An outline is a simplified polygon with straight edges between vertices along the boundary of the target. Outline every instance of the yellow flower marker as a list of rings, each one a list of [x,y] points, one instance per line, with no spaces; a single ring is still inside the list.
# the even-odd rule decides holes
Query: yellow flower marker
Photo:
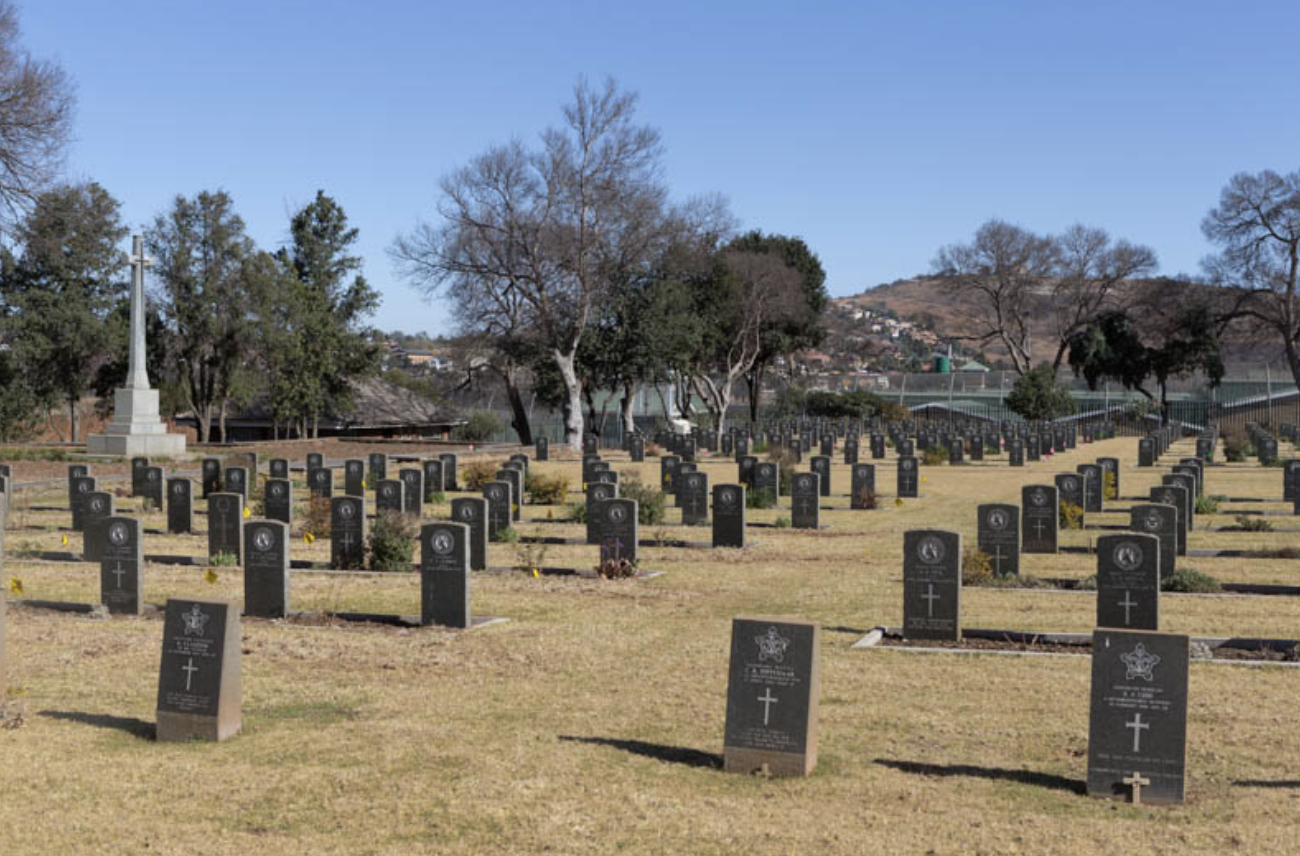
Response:
[[[68,538],[66,534],[64,534],[61,538],[61,543],[63,546],[67,546],[68,542]]]
[[[895,506],[898,507],[902,507],[903,505],[903,500],[900,498],[896,498],[895,501]]]
[[[311,532],[304,532],[303,539],[305,544],[310,545],[314,542],[315,539]]]
[[[10,594],[15,595],[23,595],[23,584],[19,578],[10,576],[8,583],[8,586]]]
[[[251,510],[247,507],[243,507],[243,518],[248,520],[251,516]]]
[[[925,476],[922,476],[921,481],[923,482],[927,482],[928,480],[929,479]]]
[[[363,490],[367,489],[367,484],[366,479],[363,478],[361,485],[363,489]]]
[[[540,579],[540,570],[536,567],[532,567],[532,573],[534,577]]]
[[[548,507],[547,514],[547,520],[553,520],[553,510],[549,508]]]
[[[208,568],[205,573],[204,578],[205,582],[209,584],[214,584],[218,581],[219,577],[218,573],[212,568]]]

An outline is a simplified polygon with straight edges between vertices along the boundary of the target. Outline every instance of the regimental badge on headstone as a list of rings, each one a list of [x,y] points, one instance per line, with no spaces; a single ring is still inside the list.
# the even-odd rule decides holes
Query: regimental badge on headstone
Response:
[[[809,776],[817,763],[820,630],[818,624],[796,620],[740,617],[733,619],[724,744],[724,767],[727,772],[746,774],[762,772],[775,776]]]

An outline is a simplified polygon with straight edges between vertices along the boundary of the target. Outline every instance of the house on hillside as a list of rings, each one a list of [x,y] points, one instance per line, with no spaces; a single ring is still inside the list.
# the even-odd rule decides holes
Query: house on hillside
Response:
[[[467,421],[458,412],[410,390],[376,377],[354,382],[354,401],[347,412],[322,414],[318,428],[321,437],[372,437],[387,438],[412,437],[450,439],[451,430]],[[277,433],[266,394],[260,394],[243,407],[232,405],[225,420],[226,434],[224,438],[217,436],[220,427],[214,419],[213,441],[264,441],[287,435],[283,424]],[[176,417],[176,425],[198,429],[198,419],[188,412]]]

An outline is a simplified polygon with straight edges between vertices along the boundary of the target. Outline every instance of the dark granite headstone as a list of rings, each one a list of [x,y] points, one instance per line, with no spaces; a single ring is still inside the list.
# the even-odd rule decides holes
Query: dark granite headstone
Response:
[[[402,482],[397,479],[382,479],[376,484],[375,493],[376,491],[375,505],[377,514],[386,511],[401,513],[405,512],[405,492]]]
[[[629,443],[629,454],[632,462],[643,462],[645,457],[645,440],[639,435],[633,435]]]
[[[242,467],[230,467],[223,469],[224,493],[238,494],[244,502],[247,502],[249,486],[248,481],[248,471]]]
[[[958,438],[950,441],[948,445],[949,461],[949,465],[959,465],[963,463],[964,443],[962,439]]]
[[[845,464],[851,466],[859,462],[859,444],[856,438],[846,440],[844,447],[844,460]]]
[[[766,491],[770,494],[773,504],[779,500],[780,492],[780,477],[778,464],[771,462],[756,462],[752,472],[752,488],[753,492]]]
[[[1059,503],[1058,492],[1056,486],[1038,485],[1029,485],[1022,488],[1022,552],[1028,554],[1054,554],[1058,552],[1059,514]]]
[[[105,546],[107,534],[105,528],[107,520],[115,515],[113,495],[103,491],[93,491],[85,495],[85,508],[83,518],[83,560],[89,562],[97,562],[101,560]]]
[[[223,741],[237,734],[241,727],[241,677],[240,673],[241,637],[239,614],[232,604],[222,601],[169,599],[166,605],[157,708],[156,739],[160,742],[186,742],[192,740]]]
[[[772,776],[808,776],[817,764],[820,628],[814,623],[790,619],[737,617],[733,619],[724,743],[724,770],[731,773],[750,774],[763,771]]]
[[[368,456],[368,482],[372,485],[377,485],[380,481],[388,478],[387,467],[387,458],[385,454],[381,453],[370,453]]]
[[[272,520],[256,520],[245,525],[244,594],[244,614],[267,618],[280,618],[288,615],[289,601],[289,528],[286,523]]]
[[[443,453],[438,456],[443,466],[443,489],[446,491],[455,491],[459,490],[458,481],[458,459],[456,453]]]
[[[918,459],[912,456],[900,456],[897,463],[896,484],[896,493],[899,498],[914,498],[918,497],[919,477]]]
[[[502,531],[510,528],[511,522],[512,487],[509,482],[501,481],[492,481],[484,484],[483,493],[488,505],[488,534],[489,540],[496,541]]]
[[[757,458],[751,455],[747,455],[739,458],[737,462],[738,465],[737,474],[738,481],[743,484],[752,488],[754,485],[754,472],[758,462]]]
[[[1154,466],[1155,456],[1155,450],[1154,441],[1150,438],[1143,438],[1139,440],[1138,449],[1138,467],[1150,467]]]
[[[884,434],[873,433],[870,437],[871,458],[879,460],[886,457],[886,446]]]
[[[1179,514],[1176,505],[1155,504],[1134,504],[1130,510],[1130,531],[1158,537],[1160,548],[1158,552],[1161,580],[1171,576],[1175,569],[1177,550],[1178,518]]]
[[[287,524],[292,525],[293,521],[293,504],[292,481],[288,479],[279,479],[273,478],[267,480],[264,487],[264,513],[266,518]]]
[[[105,542],[100,560],[101,600],[111,614],[141,614],[144,605],[143,590],[144,556],[140,521],[134,518],[113,516],[103,523]]]
[[[241,565],[242,536],[244,500],[238,493],[213,493],[208,496],[208,556],[213,557],[224,554],[234,556],[236,565]]]
[[[584,434],[582,444],[582,453],[585,455],[595,455],[599,454],[598,449],[598,437],[594,434],[589,432]]]
[[[426,626],[435,624],[457,628],[471,627],[470,595],[469,527],[464,524],[451,522],[438,522],[423,526],[420,533],[421,555],[421,623]]]
[[[333,495],[333,471],[322,467],[308,471],[307,478],[310,495],[314,498],[330,499]]]
[[[744,485],[718,485],[713,488],[713,521],[712,544],[714,548],[724,547],[744,548],[746,535],[746,498]]]
[[[831,496],[831,458],[826,455],[811,456],[810,463],[810,469],[819,476],[819,486],[820,496],[827,497]]]
[[[984,439],[981,435],[975,434],[970,441],[970,460],[976,462],[982,462],[984,458]]]
[[[85,523],[86,501],[90,494],[96,491],[96,478],[86,475],[71,478],[69,502],[71,513],[73,531],[84,531]]]
[[[152,504],[152,508],[157,511],[163,511],[165,507],[165,480],[162,467],[149,466],[144,468],[141,475],[142,481],[138,495],[148,503]]]
[[[682,524],[688,526],[703,525],[708,522],[709,507],[709,479],[707,474],[699,472],[691,472],[682,476],[678,503],[682,511]]]
[[[1021,544],[1020,515],[1018,506],[1010,504],[983,504],[978,506],[977,544],[979,550],[988,556],[994,574],[998,576],[1019,575]]]
[[[1085,512],[1098,513],[1102,512],[1102,493],[1103,473],[1099,464],[1081,464],[1076,467],[1076,471],[1079,475],[1083,485],[1083,508]]]
[[[280,479],[286,479],[290,478],[289,460],[282,458],[274,458],[269,460],[269,478]]]
[[[331,567],[335,569],[350,570],[358,569],[364,567],[367,527],[365,497],[337,496],[331,499]]]
[[[961,636],[960,609],[962,549],[959,533],[942,530],[909,530],[904,533],[904,638],[917,639],[959,640]]]
[[[143,495],[144,485],[144,472],[149,466],[149,461],[147,457],[138,456],[131,459],[131,497],[138,497]]]
[[[350,496],[361,497],[365,496],[366,488],[366,461],[359,459],[349,459],[344,461],[344,494]]]
[[[422,461],[424,490],[425,494],[424,499],[425,503],[433,503],[436,496],[441,495],[443,490],[442,461],[434,459]]]
[[[586,543],[593,545],[598,544],[600,535],[598,522],[594,513],[595,505],[618,497],[618,483],[598,481],[588,483],[586,494]]]
[[[205,500],[212,493],[220,492],[222,488],[222,482],[221,461],[216,458],[203,458],[201,466],[201,474],[202,496]]]
[[[192,484],[188,478],[177,477],[169,479],[166,484],[167,506],[167,530],[169,534],[192,534]]]
[[[1098,628],[1093,635],[1087,786],[1088,795],[1107,797],[1130,797],[1134,780],[1141,781],[1141,802],[1153,804],[1182,803],[1185,794],[1186,732],[1190,646],[1186,635]]]
[[[536,439],[535,446],[535,456],[538,461],[549,461],[549,440],[544,436],[540,436]]]
[[[1054,481],[1057,488],[1060,502],[1075,506],[1082,512],[1085,508],[1085,486],[1083,478],[1077,474],[1071,473],[1056,474]]]
[[[795,473],[791,478],[792,514],[792,527],[796,529],[820,529],[820,497],[819,476],[815,473]]]
[[[487,556],[488,534],[487,528],[488,510],[487,500],[479,497],[454,498],[451,503],[451,517],[453,522],[468,526],[469,561],[471,570],[485,570],[487,566]]]
[[[1101,497],[1103,501],[1114,501],[1120,498],[1120,472],[1119,459],[1112,457],[1101,457],[1096,460],[1102,471],[1102,482],[1103,488]]]
[[[323,454],[318,453],[307,453],[305,468],[308,476],[314,471],[325,467]]]
[[[404,511],[418,518],[421,514],[424,501],[424,493],[423,470],[414,468],[404,468],[399,471],[399,480],[403,486],[404,496]]]
[[[618,498],[597,503],[593,506],[593,513],[596,518],[599,535],[600,562],[625,560],[634,563],[638,561],[638,508],[635,500]]]
[[[858,463],[851,466],[851,484],[850,505],[851,509],[858,510],[871,508],[876,503],[875,466],[871,464]]]
[[[1009,466],[1016,467],[1023,467],[1025,463],[1025,444],[1023,440],[1016,438],[1008,441]]]
[[[1037,462],[1041,460],[1042,454],[1041,439],[1036,435],[1031,435],[1024,440],[1027,458],[1031,462]]]
[[[1129,533],[1103,535],[1097,539],[1097,627],[1145,630],[1159,630],[1160,560],[1160,539],[1155,535]]]
[[[495,480],[509,483],[511,487],[511,521],[520,521],[522,517],[524,475],[522,471],[512,468],[504,468],[497,471],[494,476]]]
[[[660,459],[660,484],[663,491],[668,494],[675,495],[676,491],[675,477],[681,463],[679,458],[673,455],[663,455]]]
[[[1186,556],[1189,519],[1190,499],[1187,489],[1183,486],[1170,484],[1151,488],[1149,496],[1151,503],[1171,505],[1178,509],[1176,555]]]

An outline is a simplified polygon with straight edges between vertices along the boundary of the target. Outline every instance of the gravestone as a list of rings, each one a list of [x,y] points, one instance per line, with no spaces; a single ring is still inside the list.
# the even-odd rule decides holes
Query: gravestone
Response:
[[[83,522],[83,560],[89,562],[98,562],[102,558],[107,534],[105,528],[107,520],[115,515],[114,500],[112,494],[100,491],[93,491],[86,495]]]
[[[876,504],[875,487],[875,465],[859,463],[852,466],[851,471],[851,485],[850,508],[856,510],[871,509]]]
[[[399,471],[399,480],[403,486],[404,496],[404,510],[413,516],[417,517],[421,516],[424,496],[423,469],[404,468]]]
[[[443,491],[459,491],[457,465],[458,459],[456,453],[444,453],[439,455],[439,459],[442,463],[443,479]]]
[[[871,458],[879,460],[886,457],[886,447],[884,435],[873,433],[870,437]]]
[[[365,475],[366,471],[366,461],[359,459],[349,459],[344,461],[344,493],[350,496],[361,497],[365,495],[366,485]]]
[[[1135,630],[1159,630],[1160,564],[1160,539],[1155,535],[1129,533],[1103,535],[1097,539],[1097,626]]]
[[[1180,556],[1186,556],[1189,520],[1190,500],[1186,487],[1180,485],[1163,485],[1151,488],[1149,497],[1152,503],[1171,505],[1178,509],[1177,522],[1176,554]]]
[[[1077,474],[1064,473],[1056,475],[1054,480],[1057,488],[1060,502],[1075,506],[1082,512],[1085,508],[1085,484],[1083,478]],[[1080,514],[1080,523],[1084,515]]]
[[[457,628],[471,627],[470,595],[469,527],[464,524],[451,522],[438,522],[423,526],[420,533],[421,555],[420,563],[421,581],[421,624],[426,626],[434,624]]]
[[[678,503],[682,510],[682,524],[688,526],[703,525],[708,522],[709,508],[709,479],[707,474],[699,472],[691,472],[681,477],[681,489]]]
[[[915,453],[915,443],[910,439],[905,438],[896,444],[897,453],[899,457],[914,457]]]
[[[1085,512],[1098,513],[1102,512],[1102,493],[1103,473],[1099,464],[1081,464],[1076,467],[1076,471],[1079,475],[1082,483],[1084,505],[1083,508]]]
[[[509,482],[501,481],[492,481],[484,484],[483,493],[488,505],[488,536],[490,541],[498,540],[499,534],[511,526],[511,519],[512,489]]]
[[[820,497],[819,476],[815,473],[795,473],[791,478],[792,500],[792,527],[796,529],[820,529]]]
[[[267,618],[282,618],[289,613],[289,570],[290,566],[288,544],[289,528],[286,523],[270,520],[256,520],[244,526],[244,614]]]
[[[585,491],[588,485],[595,480],[595,474],[602,465],[606,467],[598,456],[584,456],[582,463],[581,477],[582,483],[582,489]]]
[[[308,471],[307,477],[310,494],[313,498],[331,499],[333,495],[333,471],[322,467]]]
[[[1143,438],[1139,440],[1138,452],[1139,454],[1138,467],[1150,467],[1154,466],[1155,456],[1155,450],[1154,441],[1149,438]]]
[[[596,435],[588,432],[584,434],[582,444],[582,453],[585,455],[598,455],[598,439]]]
[[[508,482],[511,487],[511,521],[520,521],[522,517],[524,474],[520,470],[513,468],[504,468],[495,472],[495,480]]]
[[[221,460],[214,458],[203,458],[201,468],[201,476],[202,498],[206,499],[212,493],[220,492],[222,488]]]
[[[433,503],[438,495],[442,494],[443,488],[442,464],[440,460],[431,459],[422,462],[424,491],[424,503]]]
[[[914,498],[918,497],[919,473],[917,459],[912,456],[900,456],[897,463],[896,484],[896,493],[899,498]]]
[[[1196,456],[1204,460],[1211,460],[1214,454],[1215,442],[1214,438],[1202,436],[1197,439],[1196,444]]]
[[[811,471],[818,475],[820,496],[827,497],[831,496],[831,457],[824,455],[819,455],[811,457],[810,464]]]
[[[724,771],[748,775],[759,771],[774,776],[808,776],[817,764],[820,630],[816,623],[795,620],[739,617],[733,619],[724,739]]]
[[[376,485],[382,480],[387,479],[387,457],[382,453],[370,453],[368,456],[368,480],[370,484]]]
[[[744,548],[746,533],[746,500],[744,485],[718,485],[713,488],[713,522],[712,547]]]
[[[280,479],[286,479],[290,478],[289,460],[282,458],[274,458],[269,460],[269,478]]]
[[[977,545],[979,550],[988,556],[994,574],[998,576],[1019,575],[1019,567],[1021,547],[1020,511],[1017,506],[1010,504],[983,504],[978,507]]]
[[[143,498],[146,502],[151,503],[154,510],[161,511],[165,510],[165,482],[162,467],[148,466],[143,469],[141,488],[138,495]]]
[[[1040,438],[1036,435],[1031,435],[1025,439],[1026,454],[1030,462],[1037,462],[1041,460],[1041,443]]]
[[[977,434],[970,439],[970,459],[974,462],[982,462],[984,459],[984,438]]]
[[[293,524],[293,504],[292,481],[288,479],[277,479],[273,478],[267,480],[264,487],[264,514],[267,519],[281,522],[289,525]]]
[[[1134,782],[1141,782],[1141,802],[1155,804],[1182,803],[1185,791],[1189,640],[1186,635],[1098,628],[1093,635],[1088,754],[1087,793],[1100,797],[1133,796]]]
[[[401,513],[405,512],[405,491],[402,482],[397,479],[382,479],[376,485],[376,491],[375,505],[377,514],[385,511]]]
[[[961,636],[960,617],[961,565],[962,559],[961,538],[958,533],[944,530],[909,530],[904,533],[904,610],[903,637],[910,639],[960,640]]]
[[[1013,467],[1023,467],[1025,463],[1025,444],[1020,438],[1010,440],[1008,444],[1009,461],[1009,465]]]
[[[85,465],[79,464],[69,465],[67,472],[67,482],[69,497],[69,504],[71,508],[74,483],[75,479],[90,476],[89,468]],[[5,477],[9,478],[8,468],[6,464],[6,470]]]
[[[680,465],[680,459],[673,455],[663,455],[660,459],[660,482],[661,488],[666,494],[675,495],[676,491],[675,477]]]
[[[105,542],[100,560],[101,602],[111,614],[140,615],[143,608],[143,579],[144,557],[140,521],[134,518],[113,516],[104,521]]]
[[[72,477],[70,484],[70,492],[69,501],[73,531],[84,531],[85,526],[86,503],[90,494],[96,491],[96,479],[87,475]]]
[[[367,527],[365,497],[337,496],[331,499],[331,568],[339,570],[354,570],[364,567]]]
[[[318,453],[307,453],[306,458],[305,471],[309,475],[314,471],[325,467],[323,454]]]
[[[149,466],[149,461],[147,457],[138,456],[131,459],[131,495],[133,498],[142,496],[144,489],[144,472]]]
[[[167,506],[167,530],[169,534],[192,534],[192,484],[188,478],[178,477],[169,479],[166,484]]]
[[[233,556],[235,565],[241,565],[242,536],[244,499],[238,493],[212,493],[208,498],[208,557],[214,557],[223,554]]]
[[[1036,485],[1029,485],[1022,488],[1022,552],[1028,554],[1054,554],[1058,552],[1059,514],[1058,492],[1056,486]]]
[[[1159,542],[1158,558],[1161,579],[1166,579],[1174,573],[1176,563],[1178,524],[1178,509],[1173,504],[1134,504],[1130,510],[1130,520],[1129,529],[1134,532],[1157,537]]]
[[[1296,498],[1297,493],[1296,489],[1297,479],[1300,479],[1300,459],[1288,459],[1283,466],[1283,501],[1290,502],[1294,502]]]
[[[222,601],[168,599],[165,610],[163,642],[158,693],[156,739],[160,742],[187,742],[191,740],[223,741],[237,734],[241,727],[241,686],[240,675],[241,631],[238,611],[230,603]]]
[[[855,437],[846,441],[844,447],[844,464],[851,466],[858,463],[859,457],[859,444]]]
[[[618,498],[598,503],[593,506],[593,513],[597,520],[601,563],[612,561],[627,561],[635,564],[638,559],[638,508],[635,500]]]
[[[959,465],[963,463],[964,441],[959,438],[950,441],[948,445],[949,457],[949,465]]]
[[[754,487],[755,469],[758,464],[757,458],[753,456],[748,455],[738,458],[738,481],[748,486]]]
[[[1102,471],[1102,493],[1101,497],[1103,501],[1113,501],[1120,499],[1120,474],[1119,459],[1112,457],[1101,457],[1096,460]]]
[[[645,458],[645,451],[644,438],[639,435],[633,435],[629,443],[629,453],[631,462],[643,462]]]
[[[225,493],[238,494],[244,502],[247,502],[248,494],[248,474],[246,469],[241,467],[229,467],[223,471]]]
[[[538,461],[549,461],[549,440],[544,436],[540,436],[536,439],[535,446],[535,456]]]
[[[820,440],[819,456],[829,457],[833,455],[834,447],[834,435],[823,434]]]
[[[468,530],[468,556],[471,570],[485,570],[487,566],[487,550],[488,538],[487,527],[488,507],[487,500],[479,497],[454,498],[451,503],[451,517],[453,522],[466,525]]]
[[[618,486],[615,482],[589,482],[586,493],[586,544],[595,545],[599,543],[599,527],[594,512],[595,504],[618,498]]]
[[[779,502],[780,477],[778,465],[772,462],[756,462],[752,472],[752,488],[755,492],[766,491],[770,493],[772,504]]]

